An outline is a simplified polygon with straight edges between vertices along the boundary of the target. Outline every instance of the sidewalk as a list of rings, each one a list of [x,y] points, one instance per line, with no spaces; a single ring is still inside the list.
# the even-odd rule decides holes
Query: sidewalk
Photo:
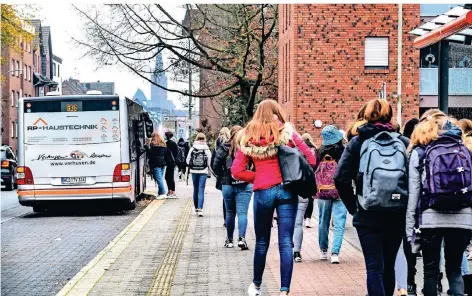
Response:
[[[240,251],[239,248],[227,249],[223,247],[226,231],[223,226],[221,193],[214,188],[214,178],[207,183],[204,211],[204,217],[196,217],[193,211],[192,188],[179,181],[177,184],[178,199],[154,201],[94,259],[85,267],[60,291],[58,295],[231,295],[246,295],[246,290],[252,278],[252,263],[255,240],[253,228],[252,204],[250,210],[247,238],[250,251]],[[290,295],[345,295],[358,296],[365,295],[365,273],[362,253],[354,246],[346,242],[342,245],[341,264],[332,266],[328,261],[319,261],[317,228],[305,229],[305,236],[302,251],[304,262],[295,264]],[[276,222],[274,224],[263,284],[263,295],[277,295],[280,283],[279,272],[279,259]]]

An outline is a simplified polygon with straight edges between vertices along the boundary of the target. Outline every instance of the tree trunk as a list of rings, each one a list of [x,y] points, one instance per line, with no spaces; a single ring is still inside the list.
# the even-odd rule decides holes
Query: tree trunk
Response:
[[[253,116],[254,114],[254,103],[251,103],[250,101],[251,87],[249,82],[244,80],[240,82],[241,98],[242,102],[243,101],[245,107],[245,111],[243,115],[243,119],[246,124]]]

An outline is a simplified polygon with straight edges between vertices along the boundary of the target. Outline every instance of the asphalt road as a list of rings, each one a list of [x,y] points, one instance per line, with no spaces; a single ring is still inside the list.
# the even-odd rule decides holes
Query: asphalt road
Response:
[[[1,191],[1,240],[2,244],[1,261],[1,295],[54,295],[84,266],[92,259],[142,211],[145,205],[139,206],[133,211],[121,213],[99,210],[92,204],[80,209],[62,208],[46,213],[34,213],[31,207],[23,207],[17,202],[16,191]]]

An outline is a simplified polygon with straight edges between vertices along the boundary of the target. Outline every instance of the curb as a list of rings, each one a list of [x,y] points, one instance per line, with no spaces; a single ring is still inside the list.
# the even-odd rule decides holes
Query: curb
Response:
[[[97,283],[99,282],[105,273],[121,254],[131,243],[164,202],[164,200],[157,200],[159,201],[154,201],[145,209],[119,234],[100,252],[67,283],[55,296],[76,295],[81,296],[89,294]]]

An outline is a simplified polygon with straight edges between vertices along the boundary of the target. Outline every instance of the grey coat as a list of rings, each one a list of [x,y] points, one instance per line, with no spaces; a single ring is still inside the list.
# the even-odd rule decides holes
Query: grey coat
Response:
[[[459,211],[449,212],[441,212],[431,209],[425,210],[422,214],[420,228],[456,228],[472,230],[472,208],[465,208]],[[422,185],[426,177],[425,171],[420,177],[420,173],[418,169],[419,163],[419,155],[415,148],[411,153],[409,164],[409,195],[406,219],[406,234],[409,242],[412,238],[416,215],[416,209],[421,190],[422,190]]]

